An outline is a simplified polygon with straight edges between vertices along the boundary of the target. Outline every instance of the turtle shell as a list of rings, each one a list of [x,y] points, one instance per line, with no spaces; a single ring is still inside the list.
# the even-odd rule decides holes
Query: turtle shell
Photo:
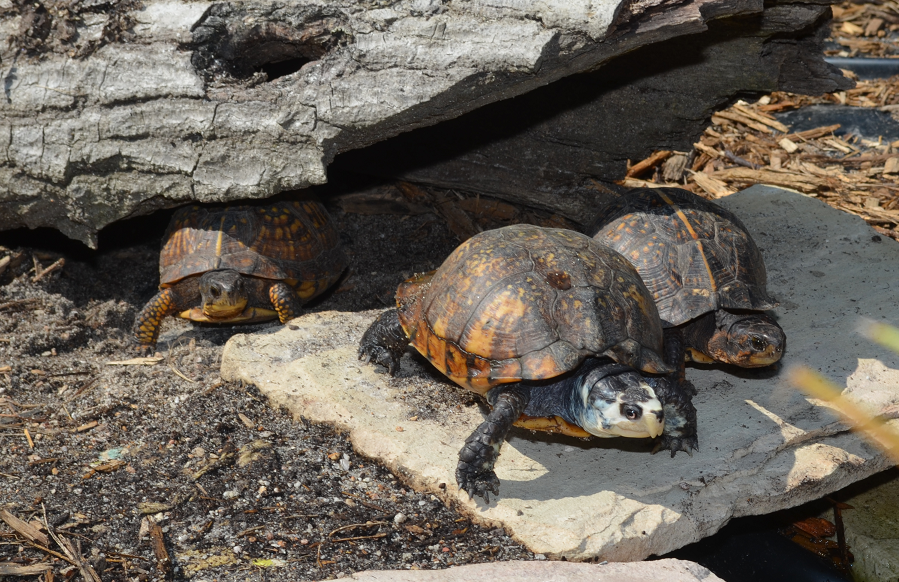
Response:
[[[607,355],[620,362],[652,373],[670,371],[662,360],[662,328],[654,301],[634,268],[616,252],[577,232],[526,225],[516,225],[480,233],[459,246],[437,270],[402,283],[397,291],[398,318],[412,345],[453,381],[482,394],[501,383],[552,378],[574,369],[588,356]]]
[[[293,286],[304,301],[314,296],[335,282],[347,264],[339,243],[339,236],[323,206],[313,201],[292,201],[255,206],[206,207],[190,206],[178,210],[171,220],[160,256],[160,287],[167,287],[187,277],[218,269],[231,269],[248,276],[284,281]]]
[[[645,188],[633,190],[602,210],[588,232],[595,232],[594,239],[620,252],[635,266],[655,299],[661,318],[666,326],[680,325],[705,313],[721,308],[763,310],[774,308],[777,304],[766,292],[766,270],[762,256],[748,230],[733,213],[688,191],[675,188]]]

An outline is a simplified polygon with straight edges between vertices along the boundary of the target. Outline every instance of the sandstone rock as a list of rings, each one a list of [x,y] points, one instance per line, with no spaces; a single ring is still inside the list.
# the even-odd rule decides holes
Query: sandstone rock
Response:
[[[773,56],[757,63],[744,63],[739,70],[764,69],[763,81],[729,87],[726,95],[766,85],[785,87],[777,79],[800,78],[816,91],[841,87],[837,70],[827,67],[815,50],[783,48],[816,42],[815,31],[828,9],[799,2],[808,15],[787,7],[768,14],[761,0],[624,1],[548,0],[537,2],[405,0],[384,8],[348,0],[292,2],[273,0],[227,3],[122,0],[110,11],[84,3],[46,10],[41,2],[10,3],[0,24],[0,49],[4,94],[0,101],[0,229],[49,226],[93,246],[98,229],[116,220],[191,201],[210,202],[262,197],[325,182],[327,166],[338,153],[372,144],[404,132],[457,117],[491,103],[518,96],[572,74],[589,71],[636,48],[704,31],[711,20],[752,14],[771,24],[770,30],[751,22],[741,34],[761,38],[777,29],[777,39],[750,48]],[[577,211],[570,201],[559,208],[570,214]],[[614,143],[625,143],[624,136],[610,136]]]
[[[357,341],[377,312],[310,314],[273,333],[235,336],[225,346],[221,376],[255,383],[275,404],[313,421],[330,423],[349,431],[355,447],[363,454],[378,459],[411,484],[440,496],[483,523],[501,525],[535,552],[577,560],[633,561],[667,552],[714,533],[733,517],[771,512],[820,497],[891,466],[883,453],[849,430],[820,402],[811,401],[783,380],[784,367],[803,362],[848,388],[846,393],[875,412],[898,402],[899,357],[861,338],[855,331],[861,317],[880,320],[894,316],[899,292],[892,267],[899,262],[899,243],[878,236],[860,219],[793,192],[758,186],[720,200],[751,229],[767,261],[770,291],[781,303],[774,313],[789,336],[783,366],[756,370],[722,370],[710,367],[688,367],[688,376],[700,391],[694,400],[698,412],[700,450],[691,456],[650,455],[651,443],[643,440],[595,439],[588,441],[534,434],[514,428],[495,469],[502,482],[499,499],[487,504],[459,492],[453,476],[459,447],[483,416],[468,393],[449,384],[418,357],[404,357],[399,378],[391,378],[356,359]]]
[[[518,582],[607,582],[716,582],[722,580],[707,569],[692,562],[670,559],[636,563],[583,564],[567,562],[500,562],[469,565],[439,570],[397,571],[366,571],[353,574],[349,579],[361,582],[482,582],[486,580],[514,580]]]

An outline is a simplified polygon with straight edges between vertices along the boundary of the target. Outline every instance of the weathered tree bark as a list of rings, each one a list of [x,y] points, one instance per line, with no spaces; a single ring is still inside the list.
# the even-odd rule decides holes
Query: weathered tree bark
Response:
[[[852,87],[852,82],[824,62],[821,46],[830,18],[829,6],[792,3],[768,4],[763,13],[716,20],[702,34],[680,37],[644,47],[616,59],[594,72],[571,76],[517,98],[492,104],[453,120],[405,134],[370,147],[338,156],[332,167],[337,170],[403,178],[409,181],[475,192],[555,211],[581,224],[590,223],[596,207],[608,198],[607,190],[596,186],[596,181],[624,178],[627,160],[641,160],[658,150],[689,151],[708,124],[712,113],[740,97],[783,90],[806,94],[818,94]]]
[[[159,0],[89,0],[72,4],[57,0],[0,0],[0,72],[4,93],[0,100],[0,229],[51,226],[76,239],[95,245],[97,231],[115,220],[194,200],[205,202],[257,198],[325,182],[325,169],[337,154],[373,144],[405,132],[446,121],[581,72],[598,71],[585,77],[600,86],[630,84],[626,64],[607,74],[601,66],[636,49],[686,35],[684,47],[706,36],[710,20],[757,15],[758,29],[741,32],[749,61],[723,60],[741,67],[763,66],[757,75],[746,69],[716,90],[717,103],[739,91],[786,87],[793,79],[817,92],[843,86],[815,53],[814,28],[828,9],[803,3],[763,10],[762,0],[504,0],[409,0],[382,8],[349,0],[218,3]],[[555,142],[571,151],[570,137],[584,131],[576,116],[566,121],[564,113],[591,106],[594,94],[580,90],[560,109],[549,103],[541,123],[563,121],[523,163],[567,176],[604,175],[604,166],[590,167],[591,151],[605,151],[615,161],[634,156],[625,131],[606,135],[599,150],[591,137],[578,158],[555,167],[562,154],[544,158],[547,144]],[[497,193],[577,216],[584,204],[570,201],[584,190],[576,178],[529,189],[520,197],[479,180],[435,180],[423,174],[420,179]],[[619,124],[650,127],[650,109],[628,121],[615,112]],[[683,117],[694,129],[704,113],[688,106]],[[660,80],[678,77],[659,63]],[[593,117],[603,117],[610,105],[599,103]],[[550,87],[532,97],[539,108]],[[685,59],[709,58],[707,53],[692,51]],[[499,157],[514,161],[515,146]],[[522,119],[516,133],[535,124]],[[648,87],[665,92],[647,76]],[[565,184],[579,184],[571,196]],[[562,194],[562,203],[544,198]],[[674,65],[685,65],[673,54]]]

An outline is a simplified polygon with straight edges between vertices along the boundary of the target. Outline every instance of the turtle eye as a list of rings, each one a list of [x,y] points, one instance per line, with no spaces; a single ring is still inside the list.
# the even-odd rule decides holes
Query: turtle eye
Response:
[[[216,298],[220,296],[222,294],[221,293],[220,289],[216,286],[211,286],[210,290],[210,294],[214,297]]]
[[[753,336],[751,339],[752,348],[758,351],[762,351],[767,348],[767,343],[761,338],[757,336]]]
[[[633,421],[639,419],[642,415],[642,410],[640,407],[630,404],[621,404],[621,412],[623,416],[629,420]]]

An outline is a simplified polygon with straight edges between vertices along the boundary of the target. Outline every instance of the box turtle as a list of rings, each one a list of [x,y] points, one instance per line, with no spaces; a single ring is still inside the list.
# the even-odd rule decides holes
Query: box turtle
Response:
[[[397,291],[397,308],[383,312],[361,338],[359,357],[383,365],[393,375],[409,343],[452,381],[485,397],[492,408],[485,421],[469,436],[459,454],[456,477],[460,489],[489,501],[489,491],[497,495],[499,483],[493,469],[501,445],[512,425],[578,436],[662,437],[665,448],[688,450],[683,443],[695,438],[695,412],[688,394],[681,394],[667,377],[645,377],[632,368],[655,374],[668,373],[674,368],[662,358],[663,332],[654,302],[636,271],[622,256],[579,233],[527,225],[517,225],[480,233],[459,246],[436,271],[402,282]]]
[[[676,188],[634,189],[602,210],[589,230],[597,241],[618,251],[635,266],[655,299],[666,333],[666,341],[680,346],[667,348],[684,354],[681,358],[703,363],[720,362],[746,367],[760,367],[776,363],[783,354],[786,342],[785,334],[773,318],[762,312],[777,306],[766,290],[766,268],[761,254],[747,229],[733,213],[688,191]]]
[[[337,280],[346,266],[346,259],[340,247],[338,234],[323,206],[313,201],[276,202],[265,206],[185,207],[174,214],[165,235],[160,257],[160,290],[139,313],[134,326],[134,337],[144,352],[155,346],[161,321],[168,315],[176,315],[197,322],[226,324],[260,322],[277,318],[283,323],[299,315],[302,304],[320,294]]]

